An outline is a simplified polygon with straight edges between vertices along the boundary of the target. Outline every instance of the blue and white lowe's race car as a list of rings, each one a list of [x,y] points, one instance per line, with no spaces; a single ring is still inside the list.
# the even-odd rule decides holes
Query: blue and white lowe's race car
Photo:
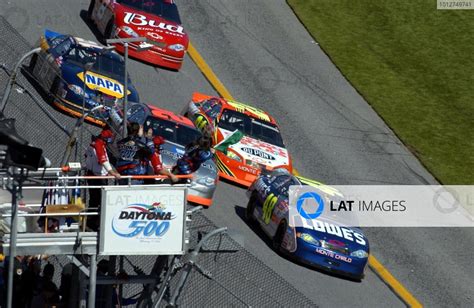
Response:
[[[290,219],[289,190],[292,185],[309,185],[315,187],[324,192],[324,195],[337,197],[341,195],[335,190],[318,182],[290,174],[286,169],[276,169],[268,174],[261,174],[251,186],[248,191],[249,200],[246,210],[246,216],[247,220],[258,223],[262,229],[272,240],[274,249],[288,255],[305,264],[357,280],[364,278],[364,271],[368,261],[369,251],[369,242],[360,229],[345,226],[331,219],[320,216],[316,224],[295,224],[295,220],[300,217]],[[305,221],[302,217],[299,221]]]

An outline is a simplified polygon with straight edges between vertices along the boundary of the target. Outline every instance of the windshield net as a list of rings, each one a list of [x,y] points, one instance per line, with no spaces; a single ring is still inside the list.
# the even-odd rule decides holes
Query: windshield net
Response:
[[[153,117],[148,117],[144,125],[144,131],[147,132],[151,128],[153,131],[153,136],[161,136],[166,140],[177,144],[185,146],[196,140],[200,136],[200,132],[193,128],[186,126],[170,121]]]

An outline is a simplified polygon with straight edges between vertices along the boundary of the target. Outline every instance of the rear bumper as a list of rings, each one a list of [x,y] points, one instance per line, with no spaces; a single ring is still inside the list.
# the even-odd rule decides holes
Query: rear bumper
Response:
[[[175,70],[179,70],[182,66],[184,59],[184,52],[183,57],[177,57],[166,54],[166,52],[159,51],[153,48],[145,51],[138,52],[137,49],[138,45],[133,43],[129,43],[128,54],[129,52],[129,57],[137,59],[148,63],[157,66],[165,67],[171,69]],[[124,48],[122,44],[114,44],[118,52],[124,54]]]

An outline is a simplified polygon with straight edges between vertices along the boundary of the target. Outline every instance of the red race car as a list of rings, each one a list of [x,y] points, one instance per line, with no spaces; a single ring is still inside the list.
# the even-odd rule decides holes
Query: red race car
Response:
[[[98,29],[105,38],[123,38],[146,37],[149,42],[133,43],[129,43],[129,55],[135,58],[151,64],[177,70],[181,68],[189,43],[189,39],[182,26],[177,7],[173,0],[91,0],[88,12],[88,16],[96,25]],[[123,54],[124,48],[122,44],[116,44],[116,49]],[[142,51],[139,50],[145,47],[149,48]]]
[[[262,168],[269,170],[277,168],[285,168],[292,172],[292,163],[288,152],[284,144],[278,127],[275,120],[267,113],[257,108],[237,102],[198,93],[194,93],[192,100],[182,113],[192,120],[198,129],[211,133],[215,152],[216,163],[219,170],[220,177],[247,187],[251,185],[260,173]]]

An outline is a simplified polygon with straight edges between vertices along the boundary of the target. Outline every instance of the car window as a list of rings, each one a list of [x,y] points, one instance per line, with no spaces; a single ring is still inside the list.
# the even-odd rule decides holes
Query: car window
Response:
[[[230,109],[226,109],[222,114],[218,123],[218,127],[228,130],[232,131],[239,130],[248,136],[280,147],[284,147],[284,145],[279,131],[277,127],[269,122],[253,118],[247,115]]]
[[[130,122],[140,123],[142,126],[145,121],[146,111],[144,106],[140,104],[132,104],[128,109],[127,115],[129,123]]]
[[[201,108],[205,114],[209,117],[213,119],[216,119],[220,113],[222,109],[222,105],[221,105],[219,100],[215,98],[206,101],[201,104]]]
[[[72,47],[74,43],[73,39],[71,37],[67,36],[58,36],[49,40],[50,49],[49,52],[56,58],[58,57],[67,55]]]
[[[281,194],[287,195],[290,186],[293,185],[301,185],[299,181],[294,177],[288,174],[283,174],[285,175],[280,175],[275,177],[272,182],[271,185]]]
[[[144,127],[144,131],[147,131],[151,128],[153,131],[153,136],[160,136],[169,141],[177,144],[185,146],[196,140],[201,134],[197,129],[180,124],[175,122],[153,117],[149,116],[146,120]]]
[[[176,23],[181,24],[179,13],[176,5],[173,1],[159,0],[118,0],[117,2],[135,9],[143,11],[147,13],[150,13],[154,15],[159,16],[165,19]]]

